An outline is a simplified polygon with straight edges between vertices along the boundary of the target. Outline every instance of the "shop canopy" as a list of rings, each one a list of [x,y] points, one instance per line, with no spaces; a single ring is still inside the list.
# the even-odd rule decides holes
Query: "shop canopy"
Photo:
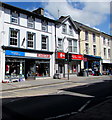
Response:
[[[103,59],[99,56],[88,55],[84,55],[85,58],[88,58],[88,60],[100,60]]]

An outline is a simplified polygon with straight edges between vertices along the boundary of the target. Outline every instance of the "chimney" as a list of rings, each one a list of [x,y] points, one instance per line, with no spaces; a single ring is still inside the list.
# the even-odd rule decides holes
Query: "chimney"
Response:
[[[44,15],[44,9],[43,8],[39,8],[33,11],[32,12],[40,15]]]

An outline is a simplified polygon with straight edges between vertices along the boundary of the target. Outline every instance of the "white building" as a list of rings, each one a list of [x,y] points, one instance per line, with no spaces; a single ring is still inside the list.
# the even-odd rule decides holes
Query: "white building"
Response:
[[[100,41],[101,45],[100,43],[101,47],[101,52],[100,52],[102,60],[102,73],[106,74],[106,71],[110,69],[111,67],[112,69],[112,47],[111,49],[112,45],[112,41],[111,36],[105,33],[101,33],[100,36]]]
[[[1,7],[0,5],[0,47],[0,76],[0,81],[7,80],[11,79],[12,80],[18,79],[21,80],[25,78],[31,78],[33,79],[46,76],[53,77],[54,73],[55,51],[55,21],[51,19],[44,17],[43,14],[44,12],[42,8],[39,8],[39,9],[32,12],[27,11],[4,3],[3,2]]]
[[[80,54],[79,53],[79,29],[74,23],[71,17],[69,16],[63,17],[65,16],[61,16],[58,21],[61,22],[57,24],[56,29],[56,61],[55,70],[59,73],[63,73],[63,77],[66,77],[64,76],[68,73],[68,69],[70,74],[75,74],[79,72],[80,70],[81,61],[83,58],[84,57]],[[66,58],[67,52],[68,52],[70,56],[71,54],[71,59],[69,63],[69,70],[68,67],[68,63]]]

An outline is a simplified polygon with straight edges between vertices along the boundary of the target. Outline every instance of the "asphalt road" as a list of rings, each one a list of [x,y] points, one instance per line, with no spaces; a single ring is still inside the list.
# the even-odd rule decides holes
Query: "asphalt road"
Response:
[[[2,106],[2,113],[3,115],[2,120],[18,120],[22,119],[33,120],[42,120],[46,119],[47,120],[60,118],[67,115],[79,112],[80,111],[87,109],[89,107],[91,107],[106,99],[110,96],[112,96],[112,81],[106,81],[104,82],[86,85],[79,87],[74,87],[60,90],[57,94],[40,96],[26,97],[22,97],[18,99],[14,98],[10,98],[10,102],[4,103]],[[8,101],[9,98],[5,98],[2,100]],[[79,96],[74,94],[79,93],[80,93]],[[83,96],[84,95],[86,96]]]

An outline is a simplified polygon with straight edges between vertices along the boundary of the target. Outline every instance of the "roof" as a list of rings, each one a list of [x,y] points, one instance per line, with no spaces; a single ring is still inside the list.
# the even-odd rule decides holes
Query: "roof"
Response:
[[[80,30],[79,26],[76,24],[75,24],[73,20],[70,16],[71,15],[67,16],[61,16],[58,20],[59,23],[62,24],[68,20],[70,20],[71,23],[75,29],[76,30],[78,30],[76,31]]]
[[[20,13],[20,12],[27,15],[41,19],[44,19],[49,21],[50,22],[57,23],[57,21],[46,17],[42,15],[34,13],[35,12],[31,12],[27,10],[13,6],[2,2],[0,2],[0,3],[2,6],[3,7],[11,10],[14,11],[14,10]]]

